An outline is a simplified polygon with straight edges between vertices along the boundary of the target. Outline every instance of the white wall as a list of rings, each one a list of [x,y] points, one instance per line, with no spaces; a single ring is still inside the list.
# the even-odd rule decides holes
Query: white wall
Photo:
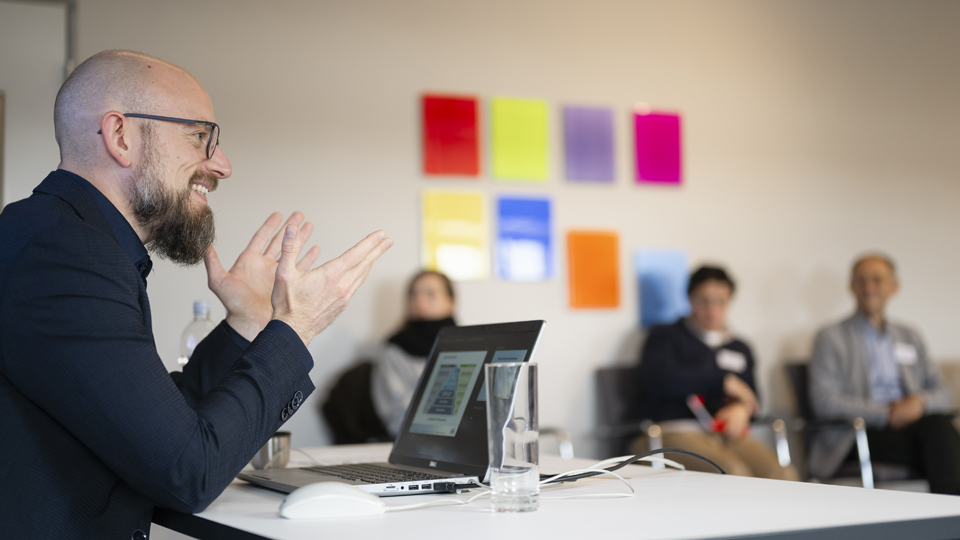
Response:
[[[781,376],[781,361],[808,355],[813,330],[853,309],[844,284],[853,255],[870,247],[889,251],[900,263],[904,289],[891,307],[894,316],[920,326],[937,358],[960,357],[957,323],[960,212],[959,152],[960,4],[949,2],[810,1],[483,1],[128,1],[79,0],[79,60],[105,48],[133,48],[179,63],[194,73],[211,93],[235,175],[209,198],[217,214],[221,259],[232,260],[270,211],[301,209],[318,225],[314,238],[328,258],[340,253],[370,231],[383,227],[398,242],[378,265],[345,314],[310,346],[318,362],[312,376],[320,389],[291,422],[296,446],[328,441],[317,410],[332,376],[393,330],[400,320],[402,284],[418,266],[418,196],[424,188],[479,189],[489,193],[547,193],[555,202],[558,261],[565,261],[563,233],[575,227],[617,228],[621,234],[622,305],[619,309],[578,311],[567,308],[565,271],[550,282],[531,284],[485,281],[458,284],[462,324],[540,317],[549,321],[541,351],[543,422],[568,426],[588,450],[594,414],[593,371],[636,354],[620,351],[637,323],[636,288],[631,278],[631,251],[645,245],[687,248],[693,263],[715,261],[729,266],[741,287],[731,314],[733,327],[755,344],[769,409],[787,411],[791,402]],[[551,181],[544,186],[428,180],[420,173],[418,97],[423,90],[546,98],[554,108]],[[571,185],[562,180],[555,108],[566,103],[596,103],[617,109],[618,180],[614,186]],[[637,101],[684,112],[685,185],[678,189],[632,185],[628,109]],[[193,299],[208,298],[203,271],[159,264],[149,283],[159,350],[170,367]],[[8,193],[24,193],[41,178],[8,176]],[[50,123],[49,111],[36,121]]]
[[[63,79],[66,60],[65,43],[66,6],[36,3],[0,2],[0,91],[5,93],[3,157],[3,170],[1,176],[4,180],[0,203],[6,203],[29,196],[33,188],[59,161],[58,149],[54,137],[53,120],[53,103]]]

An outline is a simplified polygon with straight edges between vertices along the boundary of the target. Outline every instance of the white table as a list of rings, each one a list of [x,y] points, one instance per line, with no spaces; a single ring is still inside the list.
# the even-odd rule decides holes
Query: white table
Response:
[[[497,538],[660,539],[722,538],[831,539],[960,539],[960,497],[787,482],[630,466],[620,470],[638,493],[630,498],[551,500],[547,497],[583,493],[626,492],[626,487],[616,480],[590,479],[542,490],[539,511],[520,514],[494,514],[486,497],[465,506],[441,506],[354,519],[295,521],[278,517],[278,508],[285,495],[236,481],[205,511],[194,516],[160,509],[154,514],[154,522],[197,538],[261,539],[378,538],[422,540],[426,538],[489,539]],[[386,460],[390,444],[315,448],[303,450],[322,464]],[[541,472],[557,472],[593,463],[586,460],[567,461],[553,456],[542,456]],[[390,505],[405,505],[442,497],[468,498],[469,494],[405,496],[384,499]],[[311,465],[307,458],[295,453],[289,466]]]

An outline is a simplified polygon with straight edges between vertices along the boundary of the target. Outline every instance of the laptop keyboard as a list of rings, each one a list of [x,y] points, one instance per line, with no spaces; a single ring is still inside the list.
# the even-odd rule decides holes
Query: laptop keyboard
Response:
[[[346,465],[306,467],[304,469],[320,474],[355,481],[360,481],[375,484],[397,482],[444,479],[448,477],[412,471],[406,471],[369,464],[348,464]]]

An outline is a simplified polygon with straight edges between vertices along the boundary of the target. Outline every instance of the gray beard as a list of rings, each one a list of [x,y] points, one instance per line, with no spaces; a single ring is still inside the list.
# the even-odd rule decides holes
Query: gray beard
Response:
[[[144,126],[141,152],[143,159],[136,169],[131,197],[134,215],[139,225],[153,241],[147,246],[149,251],[182,266],[192,266],[202,261],[207,250],[216,237],[212,210],[207,205],[197,210],[190,201],[191,191],[189,183],[181,189],[165,189],[159,173],[159,165],[162,161],[159,142],[153,135],[151,128]],[[206,179],[206,183],[215,187],[218,179],[204,169],[198,169],[189,181]]]

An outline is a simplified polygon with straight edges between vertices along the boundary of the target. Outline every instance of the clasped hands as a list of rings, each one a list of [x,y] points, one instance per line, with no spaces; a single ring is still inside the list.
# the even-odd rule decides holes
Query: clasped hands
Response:
[[[274,233],[282,221],[281,213],[272,213],[259,229],[229,271],[225,270],[214,248],[209,247],[204,260],[208,276],[208,285],[227,309],[227,324],[251,342],[270,320],[277,319],[286,323],[297,333],[306,345],[342,312],[355,292],[365,280],[373,264],[394,242],[381,231],[372,233],[341,255],[316,268],[310,269],[320,253],[319,247],[313,246],[298,260],[303,246],[313,232],[313,224],[305,223],[303,213],[295,212],[278,232]]]
[[[922,396],[915,394],[890,404],[890,412],[888,422],[889,427],[893,429],[900,429],[905,427],[920,419],[923,416],[925,408],[925,402]]]
[[[730,437],[743,437],[749,433],[750,420],[759,409],[758,401],[755,394],[748,384],[734,374],[727,374],[723,380],[724,394],[732,401],[720,409],[714,416],[715,422],[723,426],[722,433]]]

